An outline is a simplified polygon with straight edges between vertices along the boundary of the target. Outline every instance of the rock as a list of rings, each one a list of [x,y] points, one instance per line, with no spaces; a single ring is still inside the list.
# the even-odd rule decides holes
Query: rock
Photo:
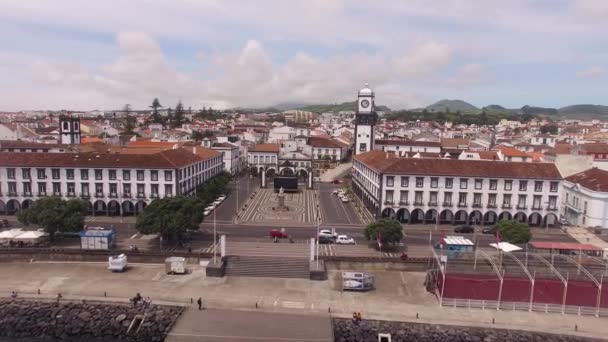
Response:
[[[82,320],[89,320],[92,315],[91,313],[87,311],[83,311],[78,314],[77,317]]]
[[[122,314],[118,315],[115,319],[116,321],[121,322],[126,319],[127,315],[125,314]]]

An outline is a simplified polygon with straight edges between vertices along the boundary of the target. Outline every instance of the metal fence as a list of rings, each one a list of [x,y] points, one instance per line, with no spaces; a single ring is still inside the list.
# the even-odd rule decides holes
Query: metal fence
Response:
[[[589,307],[549,304],[518,302],[501,302],[489,300],[456,299],[448,298],[443,298],[442,305],[446,307],[463,308],[470,308],[486,310],[502,310],[538,312],[552,313],[571,314],[582,316],[608,317],[608,309]]]

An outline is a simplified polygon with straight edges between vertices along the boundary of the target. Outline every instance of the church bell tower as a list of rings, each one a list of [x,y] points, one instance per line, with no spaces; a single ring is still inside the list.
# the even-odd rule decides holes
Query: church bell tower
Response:
[[[378,117],[378,116],[375,110],[375,105],[374,101],[375,97],[373,90],[368,86],[370,85],[366,83],[364,87],[358,92],[357,107],[357,111],[355,117],[355,155],[367,152],[373,150],[375,127]]]
[[[60,140],[61,144],[72,145],[81,143],[81,137],[80,118],[71,117],[71,116],[62,115],[59,120],[59,126]]]

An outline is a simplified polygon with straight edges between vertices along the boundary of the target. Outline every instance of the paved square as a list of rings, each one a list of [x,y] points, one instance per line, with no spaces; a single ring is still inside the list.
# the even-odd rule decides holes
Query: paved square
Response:
[[[303,190],[298,193],[285,193],[285,206],[289,209],[285,211],[278,211],[278,194],[271,189],[259,189],[253,198],[249,199],[246,204],[247,206],[245,211],[240,217],[240,223],[245,224],[271,224],[276,225],[278,224],[288,226],[291,224],[295,225],[302,224],[315,224],[316,207],[315,194],[314,190]]]

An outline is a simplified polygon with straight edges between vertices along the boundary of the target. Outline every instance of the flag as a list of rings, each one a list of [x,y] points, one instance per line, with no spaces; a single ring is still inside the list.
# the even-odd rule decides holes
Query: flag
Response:
[[[379,230],[378,232],[377,241],[379,248],[383,247],[382,246],[382,240],[381,231]]]

